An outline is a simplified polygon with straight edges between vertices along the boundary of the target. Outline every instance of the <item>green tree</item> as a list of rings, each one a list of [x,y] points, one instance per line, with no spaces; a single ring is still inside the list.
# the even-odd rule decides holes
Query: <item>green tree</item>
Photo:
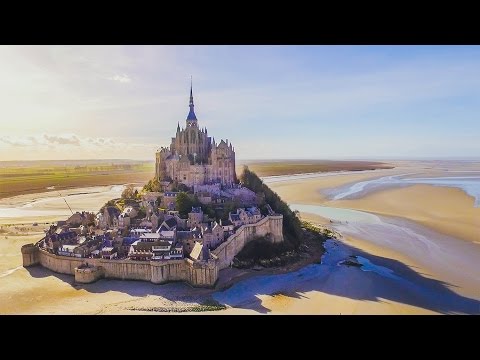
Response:
[[[179,192],[180,191],[189,192],[190,190],[190,188],[186,185],[182,183],[179,183],[177,187]]]
[[[123,192],[122,191],[121,198],[124,199],[134,199],[135,197],[135,191],[134,186],[130,184],[131,185],[127,185],[127,186]]]
[[[191,212],[192,207],[199,207],[202,205],[198,199],[199,198],[195,195],[189,194],[185,192],[181,191],[177,196],[176,199],[176,210],[179,211],[180,215],[185,217],[186,216],[187,216],[189,212]]]
[[[160,184],[157,179],[152,179],[147,182],[147,183],[143,188],[144,191],[153,192],[159,192],[160,190]]]
[[[250,171],[248,167],[244,166],[243,171],[240,177],[240,180],[243,185],[258,194],[263,194],[266,203],[270,205],[275,212],[283,215],[283,227],[285,239],[297,248],[299,246],[302,238],[302,231],[300,219],[278,195],[266,185],[263,182],[254,172]]]

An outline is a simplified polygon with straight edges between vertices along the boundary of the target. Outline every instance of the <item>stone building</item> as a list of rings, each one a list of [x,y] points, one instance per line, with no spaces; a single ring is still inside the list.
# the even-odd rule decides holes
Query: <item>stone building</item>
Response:
[[[172,139],[170,147],[162,147],[156,154],[156,179],[160,181],[177,181],[191,187],[191,186],[200,185],[211,183],[220,183],[224,186],[231,186],[236,182],[235,163],[235,154],[234,147],[226,141],[222,140],[217,144],[214,139],[209,136],[206,128],[200,128],[194,110],[193,92],[191,87],[190,95],[189,112],[187,116],[185,129],[178,124],[176,134]]]
[[[255,207],[251,207],[246,209],[246,210],[242,208],[238,208],[234,214],[233,212],[229,213],[229,219],[232,224],[236,227],[246,224],[253,224],[257,222],[263,218],[259,209]]]
[[[116,227],[118,226],[118,219],[120,215],[120,211],[117,207],[113,206],[106,206],[104,209],[103,213],[101,212],[97,214],[96,220],[96,224],[98,228],[102,229]]]
[[[210,225],[206,226],[202,226],[201,230],[203,239],[203,244],[210,249],[214,249],[224,241],[224,229],[220,224],[215,221]]]
[[[199,225],[203,222],[204,216],[204,214],[201,208],[202,207],[192,207],[192,211],[188,213],[188,217],[187,226],[190,228],[192,228]]]

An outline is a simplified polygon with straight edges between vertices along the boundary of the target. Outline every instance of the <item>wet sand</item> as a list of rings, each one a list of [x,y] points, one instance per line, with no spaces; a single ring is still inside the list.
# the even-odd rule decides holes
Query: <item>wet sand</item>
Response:
[[[72,214],[65,201],[66,200],[72,211],[86,211],[97,212],[106,201],[120,197],[125,185],[111,185],[104,186],[78,188],[60,191],[52,191],[33,194],[26,194],[8,198],[0,199],[0,224],[31,224],[34,222],[43,223],[61,220],[65,220]]]
[[[359,198],[352,199],[330,200],[326,194],[327,190],[356,182],[388,175],[404,173],[404,169],[396,169],[392,170],[378,170],[367,173],[321,178],[315,178],[269,183],[270,187],[289,203],[296,203],[355,209],[385,215],[404,218],[417,222],[439,232],[468,241],[480,243],[480,207],[474,207],[474,198],[458,188],[437,186],[422,184],[399,188],[391,188],[375,191]],[[431,176],[433,172],[427,172],[426,176]]]
[[[457,293],[454,287],[426,273],[413,263],[399,260],[394,252],[385,252],[381,249],[372,247],[362,250],[363,242],[352,239],[339,241],[327,241],[327,252],[321,265],[310,265],[294,273],[272,276],[261,276],[244,281],[221,293],[217,293],[214,297],[221,302],[239,309],[251,309],[263,314],[475,314],[480,314],[480,300]],[[339,265],[339,261],[349,258],[352,254],[368,260],[374,266],[368,272],[354,266]]]
[[[329,201],[325,201],[323,205],[330,206],[355,209],[372,212],[379,214],[400,217],[412,220],[437,231],[463,240],[475,242],[480,244],[480,208],[474,206],[474,199],[460,189],[425,185],[414,185],[404,188],[382,190],[358,199]]]

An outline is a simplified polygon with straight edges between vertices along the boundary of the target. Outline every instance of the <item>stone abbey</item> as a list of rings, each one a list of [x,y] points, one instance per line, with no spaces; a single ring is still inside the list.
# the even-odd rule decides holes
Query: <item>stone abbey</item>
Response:
[[[201,185],[219,183],[227,187],[231,186],[236,182],[235,163],[235,151],[233,146],[226,141],[222,140],[217,144],[214,138],[210,137],[206,128],[200,128],[194,110],[194,104],[192,86],[190,92],[189,112],[186,121],[186,128],[180,128],[180,124],[177,125],[176,135],[172,139],[170,147],[162,147],[156,154],[156,179],[160,181],[176,182],[185,184],[190,187],[197,185]]]
[[[178,124],[176,134],[169,148],[162,148],[156,154],[156,166],[155,177],[160,186],[156,191],[146,187],[134,195],[127,193],[120,199],[113,199],[103,206],[97,214],[82,212],[73,213],[66,221],[59,221],[45,230],[45,237],[34,244],[28,244],[22,247],[23,265],[28,266],[39,264],[58,273],[74,275],[77,283],[90,283],[102,278],[144,280],[157,284],[173,281],[185,281],[194,286],[205,287],[215,286],[221,270],[233,265],[235,257],[248,242],[263,239],[273,243],[283,242],[283,215],[276,213],[262,198],[239,182],[235,172],[235,152],[233,146],[222,139],[219,144],[209,137],[206,129],[200,129],[194,110],[192,87],[190,93],[190,108],[184,130]],[[180,194],[185,198],[195,199],[199,202],[190,209],[180,211]],[[179,191],[178,184],[184,184],[183,190]]]

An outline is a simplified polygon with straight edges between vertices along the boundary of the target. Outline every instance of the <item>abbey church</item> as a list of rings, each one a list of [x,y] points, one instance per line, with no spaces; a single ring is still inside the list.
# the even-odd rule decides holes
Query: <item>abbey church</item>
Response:
[[[189,111],[184,129],[178,123],[175,137],[173,137],[170,147],[162,147],[156,154],[156,179],[160,181],[177,181],[191,187],[196,185],[215,184],[219,183],[227,187],[231,186],[236,182],[235,163],[235,154],[234,147],[226,141],[222,140],[217,144],[214,139],[209,136],[206,128],[200,128],[194,110],[194,105],[192,85],[190,91]]]

